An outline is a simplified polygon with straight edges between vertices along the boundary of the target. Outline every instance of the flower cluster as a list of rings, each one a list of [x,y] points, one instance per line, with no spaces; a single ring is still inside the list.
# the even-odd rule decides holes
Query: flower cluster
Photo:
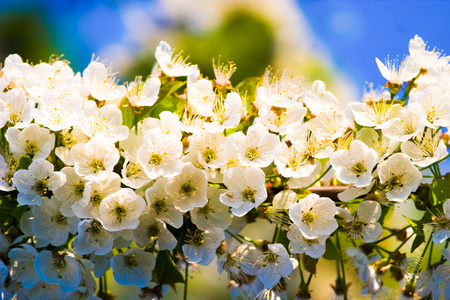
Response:
[[[144,299],[160,299],[169,287],[179,282],[187,284],[188,269],[216,263],[219,273],[227,273],[234,299],[286,299],[287,278],[296,267],[302,275],[297,294],[297,299],[309,299],[314,295],[309,287],[318,259],[336,260],[337,276],[333,289],[337,299],[349,299],[348,262],[352,261],[357,274],[353,280],[363,283],[361,293],[379,296],[388,289],[384,282],[388,271],[398,282],[401,299],[450,297],[449,259],[450,223],[450,177],[441,175],[439,163],[448,157],[447,147],[449,136],[441,131],[450,125],[450,58],[428,48],[418,35],[410,41],[408,58],[376,63],[387,82],[384,88],[375,89],[370,85],[361,102],[345,103],[336,98],[320,80],[311,82],[294,72],[268,70],[259,78],[249,78],[233,87],[230,78],[237,67],[231,62],[214,65],[216,80],[205,79],[196,65],[191,65],[162,41],[154,52],[157,62],[150,75],[121,85],[110,67],[94,59],[82,73],[75,73],[66,61],[53,57],[50,63],[28,64],[17,55],[8,55],[0,72],[0,214],[0,293],[3,299],[105,299],[108,292],[103,285],[98,286],[110,268],[117,284],[141,286]],[[258,219],[264,219],[274,225],[273,241],[263,241],[241,235],[241,229]],[[395,203],[413,202],[418,214],[411,216],[394,208]],[[391,224],[391,215],[405,220],[407,226],[400,229]],[[422,257],[415,254],[416,249],[422,250]],[[431,184],[424,183],[429,176]]]

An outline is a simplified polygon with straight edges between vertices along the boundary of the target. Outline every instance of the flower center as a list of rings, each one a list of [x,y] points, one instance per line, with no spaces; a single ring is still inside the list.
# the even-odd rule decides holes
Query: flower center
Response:
[[[186,182],[182,184],[180,188],[180,193],[185,196],[190,196],[194,194],[194,191],[197,189],[193,186],[192,186],[190,182]]]
[[[216,152],[212,149],[208,147],[207,147],[205,151],[202,154],[203,157],[206,163],[210,163],[213,160],[217,158]]]
[[[214,209],[211,208],[207,205],[205,205],[205,206],[198,209],[197,214],[200,215],[204,215],[205,218],[208,218],[208,214],[213,213],[214,213]]]
[[[310,211],[303,213],[303,217],[302,219],[303,223],[308,224],[306,225],[310,225],[314,222],[315,218],[314,214]]]
[[[67,222],[67,217],[63,216],[60,212],[55,215],[51,217],[51,222],[54,222],[58,224],[59,225],[65,225],[69,224]]]
[[[32,158],[35,154],[35,153],[39,151],[39,147],[33,142],[28,140],[26,140],[26,154],[30,157]]]
[[[353,166],[352,170],[354,174],[355,173],[358,176],[362,175],[361,174],[366,172],[367,170],[367,169],[363,163],[359,162],[358,162]]]
[[[263,267],[268,267],[266,266],[270,263],[277,263],[279,255],[276,254],[272,252],[269,252],[264,256],[262,264]]]
[[[129,254],[131,255],[125,255],[124,258],[124,262],[125,266],[130,267],[137,267],[138,265],[138,263],[134,254]]]
[[[257,148],[250,148],[250,150],[249,148],[245,154],[245,158],[246,157],[251,161],[252,161],[260,156],[260,154]]]
[[[123,219],[127,216],[127,211],[125,207],[121,205],[116,205],[116,206],[113,211],[116,216],[117,220],[117,221],[121,223]]]
[[[149,159],[149,164],[152,164],[157,166],[161,164],[162,159],[161,155],[157,154],[151,154],[150,161]]]
[[[101,232],[103,227],[102,226],[100,222],[98,220],[94,219],[91,223],[90,227],[87,230],[87,232],[89,232],[93,234],[97,234]]]
[[[62,141],[61,141],[63,146],[66,147],[67,147],[71,148],[75,143],[74,139],[72,135],[73,134],[68,133],[67,134],[63,136]]]
[[[191,243],[192,245],[196,246],[200,246],[204,244],[205,242],[202,232],[197,231],[192,238]]]
[[[74,192],[77,197],[80,198],[82,197],[85,190],[85,182],[80,180],[74,186]]]
[[[403,186],[400,176],[393,176],[386,184],[386,191],[390,191],[390,190],[398,188]]]
[[[249,201],[250,202],[255,203],[255,199],[256,191],[255,191],[251,189],[247,186],[244,189],[243,193],[242,191],[242,196],[245,201]]]
[[[152,224],[148,227],[148,236],[151,237],[158,237],[158,236],[160,232],[160,230],[156,223]]]
[[[166,203],[164,199],[157,199],[153,205],[152,205],[156,213],[159,215],[160,213],[168,211],[168,209],[166,207]]]
[[[104,163],[103,160],[100,160],[94,157],[90,165],[88,166],[93,170],[94,174],[95,174],[101,171],[104,171],[105,169]]]
[[[47,182],[48,177],[45,178],[36,182],[34,188],[37,193],[42,197],[46,194],[47,194],[48,190],[48,180]]]
[[[311,239],[303,238],[304,242],[306,243],[308,247],[310,247],[320,244],[320,242],[316,239]]]
[[[129,177],[137,178],[140,172],[139,167],[139,165],[133,162],[131,162],[127,165],[126,170],[126,176]]]
[[[90,198],[90,202],[93,203],[94,206],[98,206],[102,200],[102,195],[100,193],[96,192],[94,192]]]

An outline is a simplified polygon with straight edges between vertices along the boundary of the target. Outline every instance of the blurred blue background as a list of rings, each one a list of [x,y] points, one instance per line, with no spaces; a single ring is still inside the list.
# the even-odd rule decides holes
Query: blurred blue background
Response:
[[[75,71],[82,71],[89,63],[94,52],[103,60],[111,61],[124,79],[131,79],[133,71],[148,71],[152,64],[153,52],[159,39],[166,39],[179,50],[183,49],[196,60],[196,52],[211,56],[224,55],[228,59],[239,61],[236,45],[230,45],[232,51],[225,49],[224,45],[202,53],[201,47],[211,47],[207,40],[225,40],[229,45],[233,38],[222,38],[217,20],[226,21],[222,15],[229,14],[235,6],[239,10],[247,9],[259,15],[261,23],[245,27],[244,17],[227,21],[238,25],[223,29],[225,37],[228,31],[240,29],[258,31],[262,24],[267,25],[261,34],[269,41],[277,40],[277,26],[284,26],[281,47],[297,47],[299,52],[320,53],[319,62],[323,63],[320,71],[308,70],[306,75],[314,79],[319,73],[334,78],[342,76],[355,92],[352,97],[360,97],[366,80],[383,86],[384,80],[379,74],[374,58],[378,56],[382,60],[388,55],[401,57],[408,52],[408,41],[416,34],[420,35],[430,46],[445,50],[450,48],[448,13],[450,9],[450,1],[335,1],[331,0],[275,1],[203,1],[163,0],[159,1],[57,0],[42,1],[36,0],[16,0],[12,1],[0,1],[0,58],[1,62],[10,53],[17,53],[33,62],[46,61],[50,54],[65,54]],[[269,43],[265,52],[249,54],[245,61],[253,57],[261,66],[255,73],[266,67],[261,63],[268,63],[279,68],[300,66],[285,53],[272,48]],[[130,58],[142,61],[130,69]],[[238,65],[238,73],[249,66]],[[276,55],[281,55],[284,59],[277,59]],[[251,47],[242,50],[251,52]]]

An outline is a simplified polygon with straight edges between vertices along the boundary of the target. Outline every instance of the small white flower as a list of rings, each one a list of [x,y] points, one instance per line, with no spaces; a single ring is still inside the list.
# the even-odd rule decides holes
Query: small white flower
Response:
[[[413,163],[420,167],[425,167],[431,164],[444,158],[447,154],[447,148],[443,140],[439,140],[439,134],[434,132],[434,138],[433,135],[432,129],[429,128],[422,136],[417,137],[411,140],[406,141],[402,143],[401,148],[402,152],[412,159]]]
[[[288,70],[284,70],[281,77],[277,77],[277,74],[271,74],[271,70],[267,69],[264,76],[264,81],[262,86],[258,87],[256,93],[256,100],[269,106],[282,107],[289,107],[293,103],[298,102],[299,98],[303,96],[305,88],[304,85],[304,79],[296,75],[291,74]]]
[[[427,49],[427,46],[423,39],[416,34],[413,39],[410,40],[409,45],[409,50],[412,61],[422,69],[427,70],[431,68],[437,68],[445,66],[450,62],[450,56],[441,56],[442,53],[434,48],[431,51]]]
[[[244,215],[253,208],[258,207],[267,197],[267,192],[265,186],[265,174],[260,168],[252,167],[248,169],[238,168],[231,168],[225,173],[223,182],[227,186],[228,190],[227,192],[220,195],[220,201],[224,204],[231,207],[231,212],[235,215],[239,217]]]
[[[288,147],[286,143],[282,142],[275,147],[274,152],[274,162],[277,167],[277,171],[283,176],[287,178],[292,178],[307,177],[311,175],[315,169],[317,165],[315,160],[305,155],[305,153],[301,152],[294,146]]]
[[[189,109],[195,114],[205,117],[211,117],[212,115],[216,100],[216,94],[213,89],[212,82],[206,79],[202,78],[194,83],[188,85],[187,94]]]
[[[144,199],[137,195],[132,189],[127,188],[123,188],[109,195],[102,200],[99,208],[100,220],[104,228],[110,231],[120,231],[124,229],[135,229],[139,224],[139,217],[142,213],[146,205]]]
[[[35,260],[35,270],[45,283],[56,283],[60,285],[61,289],[65,292],[75,291],[79,286],[81,279],[81,268],[79,264],[70,252],[58,252],[53,255],[51,251],[43,250],[38,255]]]
[[[81,119],[82,113],[82,98],[75,94],[67,94],[45,93],[39,102],[38,108],[35,113],[34,118],[36,123],[43,125],[53,131],[59,131],[63,129],[69,129],[71,126],[78,125]]]
[[[19,193],[17,199],[20,205],[41,205],[41,201],[47,198],[49,192],[54,191],[62,186],[66,180],[65,174],[60,172],[54,172],[54,166],[49,162],[41,158],[38,158],[30,164],[28,170],[19,170],[14,174],[13,181]]]
[[[181,173],[177,176],[169,180],[165,185],[165,190],[169,196],[174,199],[174,206],[182,212],[186,212],[196,207],[203,207],[207,202],[207,182],[205,174],[200,170],[194,167],[191,163],[187,163],[183,168]]]
[[[432,236],[434,244],[435,243],[440,244],[442,243],[449,238],[450,238],[450,201],[448,198],[443,204],[443,214],[439,216],[434,216],[432,217],[434,230]]]
[[[226,250],[217,260],[217,266],[219,274],[222,274],[223,271],[226,271],[230,280],[234,280],[236,281],[240,280],[245,279],[247,275],[256,275],[260,268],[256,265],[257,259],[259,255],[257,249],[252,243],[246,242],[239,244],[233,240],[227,240],[226,243]]]
[[[226,154],[226,142],[227,138],[221,133],[204,133],[200,135],[194,135],[190,137],[189,142],[189,152],[197,153],[198,161],[204,168],[219,169],[225,164]]]
[[[353,102],[349,103],[349,105],[355,118],[355,121],[360,125],[370,127],[375,127],[375,129],[385,129],[391,126],[398,114],[402,108],[402,106],[391,101],[389,93],[384,93],[380,96],[376,95],[365,95],[365,103]],[[371,91],[372,94],[376,93],[376,91]]]
[[[400,143],[398,140],[388,138],[386,135],[380,134],[372,128],[363,128],[357,132],[356,138],[364,143],[370,148],[376,151],[379,158],[379,161],[383,161],[384,159],[395,151]]]
[[[87,195],[83,195],[83,197],[72,205],[71,207],[75,215],[81,218],[99,218],[99,207],[102,200],[107,196],[117,191],[121,188],[121,180],[119,176],[115,173],[111,173],[106,179],[98,181],[91,181],[86,183],[85,188]]]
[[[89,137],[84,134],[79,128],[78,126],[74,126],[69,130],[63,130],[60,132],[61,136],[61,146],[55,148],[55,153],[58,157],[60,159],[67,165],[74,166],[74,161],[71,152],[72,147],[77,144],[82,143],[86,143],[89,141]]]
[[[409,103],[421,103],[422,108],[426,115],[425,124],[426,126],[431,128],[436,129],[440,127],[450,127],[450,94],[443,92],[439,87],[435,86],[429,86],[421,91],[413,90],[410,95]]]
[[[72,167],[66,167],[61,170],[62,173],[66,175],[66,181],[64,185],[60,188],[54,191],[54,195],[56,199],[62,202],[61,208],[61,212],[66,216],[73,216],[72,206],[75,202],[80,201],[89,201],[90,189],[86,187],[87,180],[80,178]]]
[[[348,123],[346,119],[342,115],[336,111],[332,110],[327,110],[317,116],[306,123],[311,131],[314,132],[317,137],[320,141],[332,141],[339,137],[343,136],[348,127],[346,123]]]
[[[403,108],[399,113],[390,127],[382,130],[383,134],[392,139],[397,140],[401,142],[406,141],[411,138],[415,137],[422,133],[424,128],[425,124],[426,117],[421,104],[416,102],[417,103],[409,103],[408,106]]]
[[[101,138],[95,138],[86,143],[81,143],[73,146],[71,152],[74,162],[74,167],[77,174],[87,180],[102,180],[107,178],[113,171],[113,169],[119,160],[120,156],[119,152],[114,145]]]
[[[157,242],[160,250],[173,250],[177,244],[177,240],[174,236],[166,227],[165,223],[159,220],[154,218],[151,214],[143,214],[139,219],[139,226],[135,229],[132,232],[133,237],[138,245],[142,247],[145,247],[149,245],[154,241]]]
[[[129,100],[130,104],[133,106],[152,106],[157,101],[158,97],[159,89],[161,85],[161,81],[157,78],[149,78],[142,83],[142,76],[137,76],[134,81],[133,81],[126,86],[126,96]]]
[[[156,49],[155,54],[158,63],[162,69],[165,74],[171,77],[186,76],[190,75],[192,73],[197,69],[196,65],[192,66],[183,59],[180,55],[182,53],[176,54],[178,55],[173,56],[173,51],[168,43],[161,41]]]
[[[265,289],[272,289],[279,281],[283,277],[290,275],[293,269],[293,265],[291,261],[288,253],[282,244],[268,244],[268,250],[260,258],[258,262],[261,268],[257,274],[257,278],[263,283]]]
[[[236,66],[234,62],[221,63],[220,60],[220,56],[217,64],[216,66],[215,62],[213,58],[213,66],[214,72],[216,79],[215,84],[219,86],[227,86],[227,87],[231,86],[231,84],[230,79],[232,75],[236,70]]]
[[[266,127],[260,123],[249,127],[246,136],[241,132],[236,132],[229,137],[227,141],[227,150],[231,153],[237,153],[240,162],[243,166],[256,167],[267,167],[273,160],[273,152],[275,147],[280,143],[277,135],[269,133]]]
[[[148,178],[155,179],[161,176],[168,177],[179,175],[183,167],[183,165],[180,159],[182,155],[183,146],[181,141],[176,136],[168,134],[163,134],[161,130],[157,128],[145,131],[142,144],[137,153],[137,161],[139,162]]]
[[[203,124],[205,132],[211,133],[215,133],[222,132],[226,129],[235,128],[239,123],[241,119],[242,113],[241,114],[242,106],[242,100],[238,93],[232,92],[227,94],[225,100],[222,95],[223,94],[216,95],[213,108],[210,117],[210,121],[204,122]]]
[[[145,133],[148,129],[159,128],[164,134],[168,134],[175,135],[180,141],[182,138],[182,134],[180,128],[181,125],[178,114],[168,111],[164,111],[159,114],[159,119],[150,117],[143,120],[143,122],[139,124],[139,132]]]
[[[359,188],[361,187],[356,187],[352,186],[342,192],[338,194],[338,198],[340,201],[347,202],[355,199],[370,192],[370,191],[375,183],[375,180],[372,180],[371,184],[365,187]]]
[[[300,231],[306,238],[311,239],[316,238],[320,235],[330,235],[337,229],[338,225],[334,217],[336,213],[336,206],[331,199],[324,197],[320,197],[316,194],[309,194],[306,198],[300,199],[298,203],[292,205],[289,211],[289,215],[294,224],[298,226]]]
[[[363,187],[368,186],[371,182],[372,178],[371,174],[374,167],[378,161],[378,157],[377,153],[362,142],[357,140],[352,140],[348,149],[340,149],[334,152],[330,159],[331,164],[335,170],[336,178],[343,183],[352,184],[357,187]]]
[[[33,212],[34,220],[32,226],[32,231],[37,238],[50,242],[54,246],[62,246],[67,240],[70,233],[74,234],[77,230],[77,226],[80,220],[77,216],[67,217],[62,214],[60,210],[61,202],[52,197],[53,198],[43,200],[40,206],[35,205],[33,208]]]
[[[40,280],[40,278],[36,272],[34,265],[35,258],[38,254],[37,250],[30,245],[26,244],[22,244],[22,248],[15,248],[11,249],[8,255],[11,261],[10,273],[11,279],[16,280],[21,283],[24,288],[29,289],[35,286]]]
[[[192,222],[201,230],[210,230],[214,228],[219,228],[225,230],[230,226],[231,222],[231,216],[229,212],[229,207],[220,203],[219,198],[221,193],[225,192],[225,190],[222,190],[215,187],[208,187],[207,192],[208,203],[204,207],[196,208],[192,209],[190,213]]]
[[[13,126],[17,128],[23,128],[30,124],[33,118],[33,114],[35,109],[35,103],[27,98],[23,89],[14,88],[10,90],[5,93],[0,93],[0,129],[8,122]]]
[[[405,154],[397,153],[388,158],[387,160],[380,163],[377,169],[380,182],[384,187],[387,199],[392,201],[401,202],[405,201],[408,196],[417,189],[422,179],[422,175],[418,169],[414,167],[409,158]]]
[[[97,61],[92,61],[88,66],[83,72],[83,78],[84,84],[91,96],[100,101],[106,101],[110,103],[118,104],[117,102],[121,100],[125,94],[126,90],[124,86],[118,86],[117,81],[113,72],[105,65]]]
[[[153,185],[145,191],[145,197],[148,202],[149,210],[149,214],[151,214],[156,218],[176,228],[180,228],[183,223],[183,216],[181,212],[175,208],[173,203],[174,199],[169,196],[166,192],[164,188],[168,180],[169,179],[163,178],[159,178]]]
[[[48,129],[39,127],[37,124],[31,124],[20,131],[19,129],[12,127],[7,129],[5,136],[9,144],[10,150],[19,160],[22,156],[27,156],[33,159],[42,158],[47,158],[54,147],[55,137]]]
[[[138,189],[149,183],[152,180],[145,175],[144,169],[141,165],[137,160],[129,161],[129,157],[125,157],[123,167],[121,171],[122,177],[122,183],[134,189]]]
[[[392,60],[386,60],[384,65],[377,57],[376,62],[379,69],[383,77],[391,83],[397,85],[402,85],[404,81],[409,81],[419,74],[420,67],[412,61],[410,57],[401,62],[397,59]]]
[[[326,91],[326,87],[324,82],[320,80],[315,80],[311,85],[310,89],[305,93],[304,102],[307,107],[313,115],[318,115],[328,110],[339,109],[341,108],[337,106],[340,104],[340,103],[336,97],[330,91]]]
[[[213,228],[215,229],[204,231],[199,231],[199,230],[192,234],[185,244],[182,247],[183,252],[187,259],[188,263],[196,263],[203,266],[210,264],[215,257],[216,250],[220,245],[225,238],[223,230],[217,228]]]
[[[10,191],[15,190],[15,186],[13,180],[14,172],[15,168],[10,168],[9,164],[7,163],[2,155],[0,155],[0,191]]]
[[[295,131],[299,125],[303,123],[303,119],[306,114],[307,110],[301,103],[293,103],[289,107],[283,108],[272,106],[272,107],[262,104],[258,112],[262,124],[264,124],[270,131],[279,133],[279,134],[283,135],[291,131]]]
[[[356,215],[347,228],[349,232],[349,234],[353,239],[357,239],[362,237],[365,243],[370,243],[376,241],[382,235],[383,231],[382,226],[377,222],[381,215],[381,207],[378,202],[374,201],[367,200],[360,203],[357,210]]]
[[[95,219],[85,219],[78,224],[78,234],[73,241],[73,250],[78,254],[83,255],[93,253],[97,255],[104,255],[108,253],[112,250],[113,246],[114,237],[107,231],[103,227],[100,222]]]
[[[309,256],[317,259],[323,256],[325,249],[325,243],[329,235],[319,235],[315,238],[309,239],[304,237],[296,224],[292,224],[289,229],[287,236],[290,241],[289,248],[292,253],[304,253]]]
[[[150,284],[152,277],[152,272],[155,267],[156,261],[154,256],[152,253],[146,252],[142,249],[136,248],[130,248],[127,252],[118,254],[111,258],[111,265],[113,272],[114,280],[121,285],[134,285],[143,288]]]
[[[81,131],[89,137],[91,138],[96,137],[100,137],[110,143],[114,143],[118,141],[125,140],[128,136],[129,129],[122,124],[122,112],[115,105],[107,104],[99,108],[94,101],[88,101],[84,106],[80,127]]]

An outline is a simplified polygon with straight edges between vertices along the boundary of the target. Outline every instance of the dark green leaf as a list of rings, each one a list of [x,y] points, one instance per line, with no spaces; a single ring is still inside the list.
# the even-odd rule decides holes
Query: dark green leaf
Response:
[[[184,282],[183,276],[178,269],[173,260],[168,250],[165,250],[158,253],[156,260],[155,268],[153,272],[153,279],[159,284],[165,284],[172,285],[175,283]]]
[[[425,243],[425,239],[424,236],[418,235],[417,235],[414,240],[412,244],[411,251],[412,254],[424,241]]]
[[[326,242],[326,250],[323,256],[323,258],[327,259],[328,260],[335,260],[339,259],[339,254],[337,249],[329,237]]]
[[[302,264],[303,268],[304,269],[310,273],[315,274],[316,274],[316,267],[318,260],[318,259],[313,258],[305,254],[302,254],[301,259]]]
[[[21,157],[19,161],[19,168],[24,169],[28,169],[29,165],[32,163],[32,159],[30,157],[26,156],[22,157]]]
[[[417,236],[424,236],[423,223],[423,221],[421,220],[414,220],[410,219],[405,216],[404,217],[408,222],[411,226],[414,232]]]
[[[445,202],[446,199],[450,198],[450,178],[447,178],[443,179],[434,179],[431,185],[429,196],[429,200],[432,206],[438,205],[439,204]]]
[[[17,193],[13,192],[9,193],[4,192],[0,192],[0,225],[3,225],[13,214],[13,212],[18,205],[16,198],[17,197]]]

